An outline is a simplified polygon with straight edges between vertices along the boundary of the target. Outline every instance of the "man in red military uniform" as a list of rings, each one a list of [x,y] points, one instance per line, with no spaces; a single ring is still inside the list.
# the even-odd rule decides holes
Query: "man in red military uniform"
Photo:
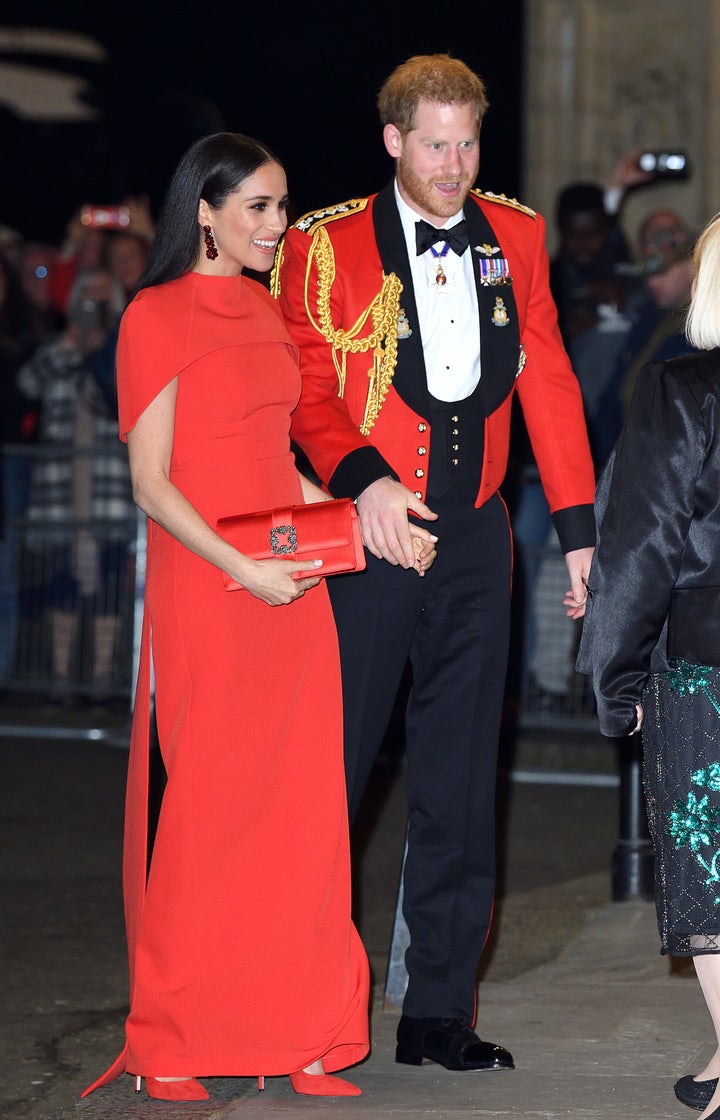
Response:
[[[403,907],[411,939],[406,958],[409,980],[398,1030],[397,1061],[415,1064],[428,1057],[453,1070],[512,1068],[511,1054],[474,1033],[476,968],[489,929],[494,893],[494,806],[497,745],[508,649],[511,549],[507,513],[498,489],[506,471],[512,393],[516,387],[569,571],[568,615],[581,617],[594,536],[592,509],[594,481],[579,389],[561,342],[550,292],[543,219],[513,200],[472,190],[478,170],[480,122],[487,106],[483,82],[459,60],[438,55],[412,57],[389,77],[378,96],[384,143],[395,164],[395,181],[372,198],[351,201],[303,217],[287,234],[272,279],[292,336],[300,348],[303,390],[291,433],[333,495],[355,497],[369,559],[366,571],[329,581],[340,640],[346,720],[346,766],[351,816],[355,812],[388,723],[408,657],[413,669],[406,719],[409,819]],[[437,561],[425,572],[412,538],[429,539],[437,535]]]

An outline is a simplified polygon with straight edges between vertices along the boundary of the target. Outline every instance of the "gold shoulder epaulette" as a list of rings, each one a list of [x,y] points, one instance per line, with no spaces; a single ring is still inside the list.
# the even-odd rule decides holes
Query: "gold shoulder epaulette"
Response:
[[[496,194],[492,192],[484,192],[476,189],[472,189],[471,193],[477,197],[492,202],[507,206],[522,212],[533,218],[537,218],[536,211],[512,198],[508,198],[505,194]]]
[[[293,228],[308,233],[318,226],[322,226],[339,219],[364,210],[368,203],[368,198],[352,199],[340,204],[306,214],[294,224]]]

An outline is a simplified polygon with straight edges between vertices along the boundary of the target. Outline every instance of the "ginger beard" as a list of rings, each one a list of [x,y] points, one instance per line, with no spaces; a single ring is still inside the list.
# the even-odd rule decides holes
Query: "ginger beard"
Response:
[[[411,204],[420,213],[424,213],[443,220],[452,217],[461,210],[474,181],[465,173],[452,177],[459,185],[459,192],[445,199],[435,187],[435,183],[448,183],[448,177],[437,175],[431,179],[423,178],[412,166],[404,150],[396,165],[396,174],[400,188]]]

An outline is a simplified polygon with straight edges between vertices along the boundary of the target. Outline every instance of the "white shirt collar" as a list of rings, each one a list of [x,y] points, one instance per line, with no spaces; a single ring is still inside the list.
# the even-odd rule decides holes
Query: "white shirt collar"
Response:
[[[412,209],[400,194],[396,178],[394,182],[394,192],[408,248],[409,254],[414,255],[416,251],[416,242],[415,229],[416,223],[423,217],[419,213]],[[449,229],[459,223],[464,216],[462,207],[457,213],[446,220],[440,228]]]

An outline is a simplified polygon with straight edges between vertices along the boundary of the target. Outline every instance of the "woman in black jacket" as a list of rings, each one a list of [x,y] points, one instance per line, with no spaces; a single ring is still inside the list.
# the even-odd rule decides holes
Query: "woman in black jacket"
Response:
[[[699,1120],[720,1120],[720,733],[720,218],[718,214],[700,235],[695,250],[696,276],[686,326],[688,340],[703,352],[646,366],[638,379],[626,424],[599,483],[596,501],[599,542],[591,570],[578,669],[593,675],[601,733],[610,736],[634,735],[642,726],[647,810],[655,851],[656,906],[663,953],[692,957],[718,1039],[718,1048],[704,1070],[676,1082],[675,1093],[682,1102],[703,1112]]]

